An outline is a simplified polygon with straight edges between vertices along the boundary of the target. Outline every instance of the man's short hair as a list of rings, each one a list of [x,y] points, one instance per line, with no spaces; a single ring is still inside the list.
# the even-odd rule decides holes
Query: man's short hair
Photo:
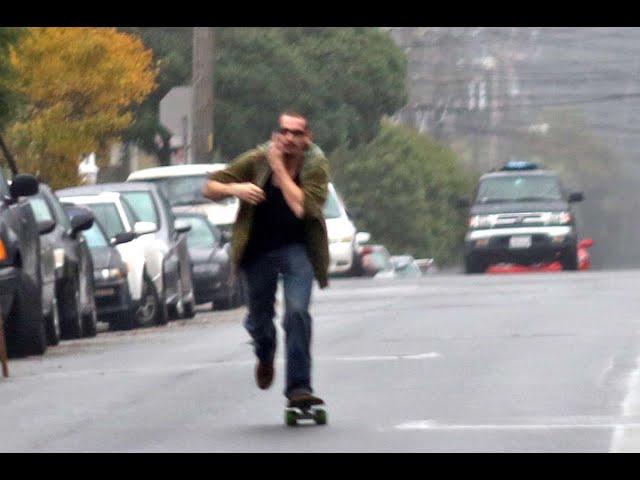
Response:
[[[297,112],[293,110],[287,110],[283,112],[282,112],[280,116],[287,116],[301,119],[305,121],[305,128],[308,132],[309,130],[309,122],[306,116]]]

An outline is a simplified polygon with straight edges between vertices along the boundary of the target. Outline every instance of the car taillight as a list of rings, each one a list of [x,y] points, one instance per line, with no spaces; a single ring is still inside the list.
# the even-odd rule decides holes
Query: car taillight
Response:
[[[7,260],[7,252],[3,241],[1,239],[0,242],[0,261],[4,261]]]

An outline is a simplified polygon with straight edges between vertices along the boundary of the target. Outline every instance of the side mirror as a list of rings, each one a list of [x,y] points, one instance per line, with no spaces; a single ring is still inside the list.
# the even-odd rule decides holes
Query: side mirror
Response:
[[[192,226],[190,222],[182,220],[176,220],[174,224],[174,227],[177,233],[186,233],[191,230]]]
[[[13,198],[16,199],[22,196],[31,196],[37,194],[39,190],[39,185],[38,181],[34,176],[26,174],[17,174],[13,179],[10,186],[10,193]]]
[[[112,246],[127,243],[135,239],[137,235],[133,232],[120,232],[114,237],[110,240],[111,247]]]
[[[156,232],[157,230],[157,225],[153,222],[149,222],[141,221],[135,223],[134,228],[134,232],[136,236],[140,236]]]
[[[472,205],[469,199],[464,197],[459,197],[461,198],[457,198],[455,202],[455,206],[460,209],[468,208]]]
[[[578,248],[581,249],[586,249],[591,248],[594,244],[594,243],[593,239],[589,238],[588,238],[581,240],[578,244]]]
[[[75,236],[78,232],[90,229],[94,222],[94,216],[92,212],[88,211],[84,212],[78,212],[73,214],[70,219],[71,227],[71,236]]]
[[[574,192],[570,194],[568,200],[570,203],[577,202],[581,202],[584,200],[584,196],[583,192]]]
[[[44,235],[50,233],[55,228],[56,224],[56,222],[52,220],[41,220],[40,222],[39,220],[37,227],[38,227],[38,231],[40,235]]]
[[[369,242],[371,238],[371,234],[368,232],[358,232],[356,235],[356,243],[359,244],[365,244]]]

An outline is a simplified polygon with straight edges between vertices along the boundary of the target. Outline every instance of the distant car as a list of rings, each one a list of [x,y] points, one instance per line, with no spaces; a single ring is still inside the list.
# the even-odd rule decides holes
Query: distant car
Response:
[[[60,314],[60,330],[61,338],[78,338],[95,336],[97,332],[97,311],[95,306],[92,256],[81,232],[91,227],[94,220],[92,212],[86,209],[75,211],[71,218],[65,211],[58,198],[48,186],[41,183],[39,187],[39,193],[29,199],[38,223],[53,222],[53,228],[40,240],[52,244],[54,251],[57,306]],[[55,334],[49,325],[49,333]]]
[[[145,254],[147,261],[147,271],[156,286],[157,291],[171,318],[192,318],[195,314],[195,300],[190,267],[190,262],[186,238],[183,234],[189,230],[190,224],[177,222],[166,197],[156,185],[143,182],[131,182],[129,183],[110,183],[71,188],[61,191],[59,195],[94,195],[104,192],[118,192],[131,207],[137,219],[150,227],[151,233],[145,236],[146,245]]]
[[[128,267],[115,245],[134,241],[135,235],[131,233],[118,236],[119,244],[115,239],[111,241],[97,219],[91,227],[83,233],[92,256],[93,261],[96,305],[97,307],[99,320],[109,322],[111,318],[126,317],[136,308],[130,293],[127,279]],[[65,205],[65,210],[72,214],[75,209],[83,207]]]
[[[525,266],[537,263],[559,261],[564,270],[578,270],[577,245],[577,233],[575,217],[570,204],[584,200],[582,192],[568,193],[563,186],[557,173],[540,167],[534,163],[518,161],[505,164],[500,170],[484,174],[479,180],[475,198],[470,210],[467,233],[465,239],[465,273],[484,273],[490,265],[500,263],[513,263]]]
[[[187,234],[187,241],[193,269],[193,278],[197,304],[213,302],[213,309],[227,309],[237,307],[243,303],[243,292],[240,278],[232,276],[232,271],[230,255],[230,243],[222,244],[220,230],[208,220],[207,215],[195,213],[177,213],[176,217],[190,222],[192,228]]]
[[[401,256],[392,256],[390,259],[392,264],[394,268],[395,276],[398,278],[418,278],[422,277],[422,272],[420,268],[413,257],[408,255],[403,255]]]
[[[15,175],[10,187],[1,168],[0,170],[0,306],[4,320],[4,327],[8,350],[11,355],[36,355],[43,354],[47,348],[46,327],[43,312],[42,298],[41,251],[39,229],[31,205],[23,198],[37,194],[39,188],[37,179],[30,175]]]
[[[202,193],[202,188],[210,173],[227,168],[228,164],[220,163],[212,164],[194,164],[159,167],[139,170],[131,173],[126,182],[150,182],[158,186],[169,201],[172,209],[176,212],[192,212],[205,214],[211,222],[221,230],[225,244],[229,241],[239,208],[239,200],[233,196],[216,202],[204,197]]]
[[[130,329],[155,323],[161,325],[168,323],[167,305],[163,302],[158,289],[158,283],[153,281],[152,272],[161,271],[162,259],[149,244],[154,240],[148,236],[156,230],[156,225],[140,221],[127,201],[118,192],[103,192],[95,195],[66,196],[59,193],[61,201],[87,207],[92,211],[110,240],[115,246],[127,265],[127,282],[132,301],[132,307],[128,314],[115,316],[109,319],[109,324],[112,329]]]
[[[340,197],[333,184],[329,182],[327,199],[323,211],[326,223],[329,243],[330,262],[329,269],[329,274],[336,274],[359,275],[361,270],[360,244],[368,242],[370,235],[366,232],[358,233]]]
[[[386,248],[382,245],[364,245],[362,248],[362,265],[366,276],[372,277],[379,276],[378,278],[385,277],[392,277],[395,275],[393,265],[391,261],[391,256]]]

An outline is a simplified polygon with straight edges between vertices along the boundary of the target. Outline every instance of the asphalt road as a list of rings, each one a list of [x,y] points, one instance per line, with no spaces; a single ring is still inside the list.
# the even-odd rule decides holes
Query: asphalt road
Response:
[[[242,324],[243,309],[224,312],[200,312],[195,319],[132,332],[107,332],[93,339],[64,342],[43,356],[10,361],[11,378],[0,381],[0,452],[169,452],[585,452],[640,451],[640,293],[640,271],[490,276],[437,275],[417,280],[334,280],[330,289],[314,292],[314,381],[317,392],[328,404],[329,425],[284,426],[283,367],[280,348],[274,386],[266,392],[258,390],[253,381],[254,359]]]

